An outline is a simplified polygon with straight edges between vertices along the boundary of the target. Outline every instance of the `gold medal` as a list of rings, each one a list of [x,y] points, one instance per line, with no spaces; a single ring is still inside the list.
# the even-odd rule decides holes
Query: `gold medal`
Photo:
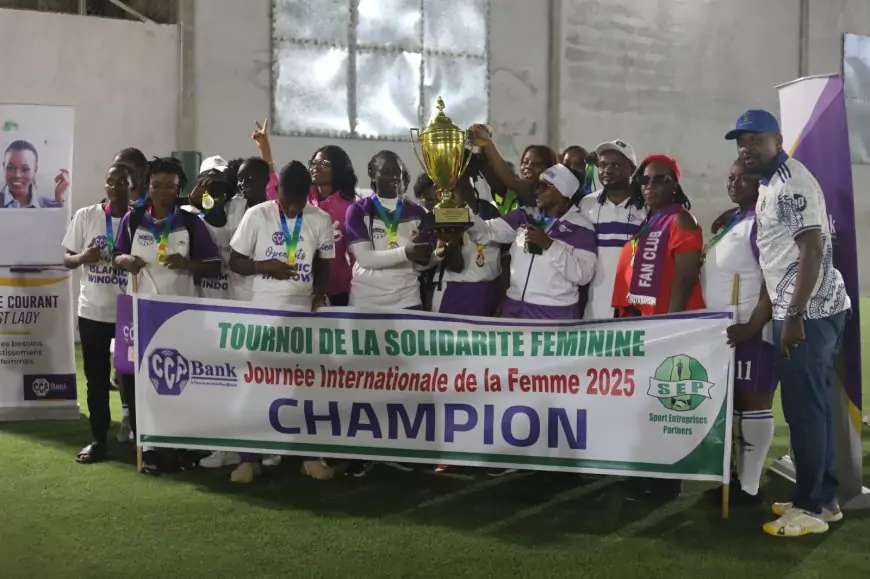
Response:
[[[204,210],[210,210],[215,206],[215,202],[211,195],[207,191],[202,194],[201,204]]]

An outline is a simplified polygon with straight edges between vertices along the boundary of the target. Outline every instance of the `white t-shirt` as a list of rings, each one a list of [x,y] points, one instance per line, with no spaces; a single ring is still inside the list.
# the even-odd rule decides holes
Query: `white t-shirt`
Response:
[[[218,249],[222,264],[220,278],[215,279],[207,278],[195,279],[197,296],[206,298],[248,301],[252,300],[252,292],[253,278],[249,276],[243,276],[233,273],[229,267],[229,263],[231,252],[230,242],[244,214],[245,205],[241,205],[242,213],[233,210],[238,209],[239,203],[232,203],[239,198],[234,198],[227,206],[227,223],[221,227],[216,227],[210,224],[198,210],[191,208],[191,212],[200,216]]]
[[[302,223],[296,251],[296,274],[288,280],[280,280],[263,275],[252,276],[253,300],[272,307],[295,306],[310,308],[314,297],[313,268],[315,257],[331,260],[334,256],[333,224],[328,214],[314,206],[306,205],[302,212]],[[279,215],[280,209],[276,201],[268,201],[249,209],[245,214],[230,243],[232,250],[256,261],[274,259],[287,261],[287,249]],[[288,230],[292,235],[295,225],[295,218],[286,218]]]
[[[396,233],[397,247],[391,249],[385,225],[375,205],[375,195],[355,202],[348,210],[345,227],[348,246],[355,256],[349,302],[350,306],[370,306],[403,309],[417,307],[422,303],[418,276],[420,271],[426,269],[408,260],[404,248],[413,243],[419,232],[425,209],[406,198],[402,198],[402,210]],[[387,214],[387,220],[392,219],[399,200],[378,198]]]
[[[739,276],[737,316],[736,323],[747,323],[756,307],[763,283],[763,277],[758,260],[758,250],[756,242],[756,225],[754,213],[750,213],[733,227],[714,245],[708,249],[705,261],[701,271],[701,280],[704,302],[707,308],[718,310],[727,309],[731,306],[735,274]],[[763,336],[772,343],[772,323],[765,326]]]
[[[97,263],[82,266],[78,309],[78,317],[100,322],[115,323],[116,313],[117,297],[126,291],[128,278],[125,270],[113,266],[108,250],[106,213],[103,204],[98,204],[79,209],[74,215],[61,244],[65,249],[78,255],[90,247],[99,247],[102,251],[102,259]],[[111,217],[113,237],[117,234],[122,218]]]
[[[783,320],[792,298],[796,282],[800,252],[794,239],[806,231],[821,231],[823,252],[818,280],[807,304],[806,319],[817,319],[827,317],[849,309],[851,305],[841,274],[834,266],[829,221],[823,192],[815,178],[803,164],[782,152],[777,160],[776,170],[770,179],[762,182],[757,203],[757,241],[759,252],[759,259],[773,307],[773,318]]]
[[[583,319],[606,319],[613,318],[614,312],[612,305],[613,289],[615,281],[617,263],[623,247],[638,231],[648,212],[644,207],[639,209],[632,204],[630,199],[617,205],[608,199],[603,189],[580,199],[579,210],[594,226],[598,253],[598,260],[594,277],[588,288],[588,299]]]
[[[189,297],[196,297],[194,278],[189,272],[180,270],[171,270],[158,262],[156,237],[152,229],[156,229],[158,236],[162,234],[166,219],[154,223],[146,211],[135,233],[130,231],[129,220],[134,213],[130,212],[122,219],[116,247],[116,253],[133,255],[144,260],[146,264],[138,274],[138,295],[169,295]],[[195,239],[192,244],[185,222],[184,211],[176,208],[172,221],[166,251],[167,255],[178,254],[190,259],[202,262],[220,260],[218,250],[203,221],[192,214],[186,213],[192,220]],[[127,293],[133,294],[133,284],[129,283]]]

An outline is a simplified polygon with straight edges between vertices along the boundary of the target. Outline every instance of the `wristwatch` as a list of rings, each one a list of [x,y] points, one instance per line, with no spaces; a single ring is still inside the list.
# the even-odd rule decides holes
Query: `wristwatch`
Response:
[[[805,306],[790,305],[786,311],[785,318],[796,318],[801,319],[805,316],[806,310]]]

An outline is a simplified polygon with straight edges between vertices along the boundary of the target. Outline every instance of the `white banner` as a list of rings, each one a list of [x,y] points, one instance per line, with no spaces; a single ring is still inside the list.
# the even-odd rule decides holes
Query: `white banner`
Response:
[[[0,183],[0,267],[44,265],[52,266],[61,265],[63,257],[62,239],[70,220],[74,116],[74,108],[67,106],[0,104],[0,144],[3,148],[3,171]]]
[[[73,311],[70,272],[60,269],[45,269],[40,272],[18,273],[7,268],[0,268],[0,421],[36,419],[78,419],[79,411],[76,396],[76,370],[73,341]]]
[[[533,321],[457,317],[415,312],[387,313],[336,307],[315,313],[268,310],[238,302],[164,298],[135,299],[137,411],[140,443],[148,445],[416,462],[635,475],[702,480],[723,480],[729,475],[731,350],[726,344],[725,331],[731,320],[731,312],[698,312],[655,318],[593,322],[552,322],[545,326]]]

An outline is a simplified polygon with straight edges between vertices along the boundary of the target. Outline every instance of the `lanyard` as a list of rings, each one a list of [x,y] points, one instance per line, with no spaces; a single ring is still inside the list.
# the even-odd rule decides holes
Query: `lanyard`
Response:
[[[374,196],[372,199],[381,220],[385,226],[390,249],[395,249],[399,247],[397,240],[397,233],[403,206],[403,201],[401,197],[398,199],[396,209],[393,213],[393,219],[389,220],[385,210],[378,197]]]
[[[114,252],[115,242],[110,203],[106,203],[104,207],[106,230],[106,246],[109,257],[111,260]]]
[[[730,230],[747,217],[747,212],[737,212],[732,218],[708,243],[704,248],[702,252],[702,264],[706,259],[707,253],[720,241],[724,238]]]
[[[278,205],[278,209],[285,246],[287,250],[287,264],[291,266],[295,265],[297,248],[301,231],[303,215],[301,209],[295,218],[294,230],[291,238],[287,222],[287,220],[283,210]]]
[[[175,208],[164,221],[162,228],[158,224],[153,218],[152,208],[149,208],[149,215],[151,218],[151,231],[157,244],[157,258],[159,263],[164,263],[166,259],[167,246],[172,227],[172,223],[176,214]]]
[[[498,210],[503,215],[513,210],[516,201],[516,197],[514,191],[508,188],[500,201],[494,193],[492,196],[495,202]]]
[[[546,217],[540,213],[535,216],[536,225],[546,232],[548,229],[556,219],[555,217]]]

